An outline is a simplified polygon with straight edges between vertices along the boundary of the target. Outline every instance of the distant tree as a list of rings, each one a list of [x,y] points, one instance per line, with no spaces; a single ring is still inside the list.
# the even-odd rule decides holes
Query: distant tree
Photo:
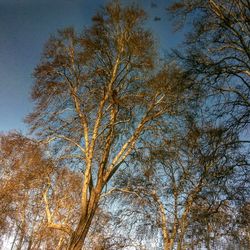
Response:
[[[82,179],[80,175],[65,168],[57,168],[51,158],[46,155],[46,148],[37,141],[26,137],[16,132],[0,136],[0,162],[1,168],[0,172],[1,188],[0,194],[1,208],[0,213],[1,235],[12,238],[11,249],[37,249],[41,248],[52,249],[64,249],[69,239],[69,235],[67,224],[72,225],[77,219],[78,208],[77,202],[80,198],[80,190]],[[63,221],[63,227],[58,227],[57,223],[52,223],[52,219],[56,221]],[[58,232],[51,234],[51,228],[61,229]]]
[[[250,0],[191,0],[189,1],[181,0],[173,2],[168,8],[168,13],[171,15],[174,25],[177,29],[186,25],[190,31],[187,36],[182,50],[175,51],[174,56],[176,60],[184,69],[196,79],[195,83],[203,88],[204,94],[207,98],[205,112],[209,119],[226,127],[228,135],[235,133],[239,134],[231,144],[237,144],[240,142],[244,145],[239,153],[243,155],[244,161],[235,168],[234,177],[227,184],[226,191],[230,208],[234,207],[233,213],[230,209],[222,211],[229,219],[227,223],[228,227],[227,233],[223,237],[230,237],[231,246],[224,246],[224,249],[232,247],[241,248],[248,247],[249,242],[246,239],[247,232],[236,229],[241,227],[236,219],[239,216],[241,207],[245,207],[249,202],[249,138],[248,133],[250,118],[250,45],[249,41],[250,21]],[[218,222],[215,227],[220,231],[221,229]],[[233,233],[238,240],[233,240]],[[213,216],[210,217],[211,221],[213,221]],[[229,142],[223,141],[226,145]],[[202,223],[208,223],[203,220]]]
[[[46,45],[41,62],[35,70],[36,83],[33,88],[32,97],[35,103],[35,111],[26,118],[31,125],[32,131],[36,131],[40,139],[50,144],[51,154],[70,168],[82,173],[83,179],[79,204],[81,208],[79,220],[72,228],[71,238],[68,249],[82,249],[98,206],[103,188],[107,185],[112,177],[140,142],[141,137],[147,138],[154,129],[154,122],[161,117],[175,115],[178,111],[179,104],[183,104],[186,97],[183,93],[187,91],[188,81],[184,79],[184,75],[177,67],[167,66],[160,67],[157,58],[152,34],[143,28],[142,24],[145,19],[145,12],[135,7],[123,7],[115,1],[106,6],[102,12],[93,17],[93,26],[83,31],[82,35],[77,35],[72,28],[59,31],[57,36],[51,38]]]
[[[44,158],[41,149],[35,140],[29,139],[18,133],[8,133],[10,134],[0,136],[0,163],[1,167],[0,171],[1,187],[0,195],[1,211],[0,210],[1,235],[14,235],[14,239],[12,247],[16,246],[16,249],[21,249],[23,245],[32,238],[34,229],[37,225],[37,219],[42,217],[43,206],[41,203],[42,191],[47,178],[53,170],[53,166],[49,159]]]
[[[249,42],[250,20],[250,0],[179,0],[171,4],[168,9],[169,13],[172,14],[174,25],[178,28],[187,23],[191,24],[191,29],[184,43],[183,50],[175,53],[188,72],[196,76],[197,81],[201,83],[205,88],[208,95],[212,94],[215,98],[209,101],[215,104],[214,105],[217,117],[222,117],[230,129],[237,130],[248,127],[250,118],[250,49]]]
[[[211,249],[212,230],[209,234],[207,227],[213,226],[205,221],[206,218],[216,222],[223,214],[227,219],[227,225],[229,222],[229,217],[225,212],[225,207],[230,199],[227,194],[227,187],[226,183],[234,179],[235,170],[239,164],[245,163],[238,153],[236,145],[230,145],[230,141],[234,141],[236,138],[229,138],[222,128],[218,128],[207,125],[199,128],[195,123],[191,122],[185,131],[185,124],[183,123],[182,129],[172,137],[167,136],[160,144],[150,147],[149,152],[137,155],[134,161],[136,166],[132,169],[125,169],[118,174],[115,180],[115,188],[109,192],[114,194],[114,200],[120,199],[122,209],[119,211],[121,219],[126,219],[125,224],[129,223],[136,225],[132,233],[142,234],[145,237],[159,237],[160,232],[164,250],[177,249],[182,249],[193,244],[196,248],[199,243]],[[219,230],[227,235],[226,229],[225,225],[220,224]],[[198,233],[199,228],[204,234]],[[197,230],[194,234],[191,230]],[[198,221],[203,221],[199,225]],[[217,237],[221,239],[221,235]]]

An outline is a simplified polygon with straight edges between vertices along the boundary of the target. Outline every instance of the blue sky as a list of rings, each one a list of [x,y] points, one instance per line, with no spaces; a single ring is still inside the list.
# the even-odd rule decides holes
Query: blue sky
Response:
[[[30,99],[30,94],[33,81],[32,74],[34,68],[40,59],[44,44],[48,39],[50,35],[55,33],[57,29],[69,26],[72,26],[79,30],[91,24],[91,18],[100,7],[109,1],[101,0],[0,0],[0,131],[5,132],[12,130],[19,130],[26,132],[27,128],[23,121],[24,117],[32,110],[32,103]],[[127,0],[124,2],[135,2],[142,6],[149,14],[149,20],[147,24],[154,33],[159,42],[162,51],[166,51],[178,45],[182,41],[183,33],[173,33],[165,9],[171,0],[141,0],[133,1]],[[160,16],[162,21],[154,21],[154,16]],[[156,3],[157,7],[152,7],[152,3]]]

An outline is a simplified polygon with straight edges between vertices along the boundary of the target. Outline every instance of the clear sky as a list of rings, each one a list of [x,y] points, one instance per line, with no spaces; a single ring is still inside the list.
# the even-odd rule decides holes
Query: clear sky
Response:
[[[32,77],[33,70],[39,61],[45,43],[48,39],[50,35],[55,33],[57,29],[69,26],[74,26],[77,30],[81,30],[85,26],[91,25],[91,18],[99,8],[107,2],[106,0],[0,0],[0,132],[6,132],[10,130],[20,130],[26,133],[27,129],[23,121],[24,117],[32,110],[32,103],[30,99],[31,86],[34,80]],[[136,2],[149,12],[150,17],[147,25],[154,31],[160,47],[165,51],[177,46],[181,42],[183,35],[182,33],[173,34],[165,9],[171,0],[139,0],[133,1],[127,0],[124,2]],[[161,17],[160,21],[154,21],[154,17]]]

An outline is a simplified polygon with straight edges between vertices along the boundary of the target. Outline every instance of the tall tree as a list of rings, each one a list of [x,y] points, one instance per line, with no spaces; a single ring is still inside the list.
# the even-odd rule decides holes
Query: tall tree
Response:
[[[165,66],[160,68],[158,62],[152,34],[143,28],[142,24],[145,19],[145,12],[135,7],[123,7],[115,0],[94,17],[92,27],[83,31],[82,35],[77,35],[72,27],[58,32],[57,36],[51,38],[47,44],[40,64],[35,71],[36,82],[33,88],[32,97],[36,104],[34,112],[26,118],[44,142],[50,143],[51,152],[63,162],[67,162],[69,167],[82,173],[83,177],[80,206],[81,212],[79,221],[73,228],[68,249],[82,249],[87,234],[97,209],[102,191],[117,170],[138,144],[142,134],[150,136],[154,121],[164,115],[174,115],[178,109],[178,103],[182,103],[187,84],[184,84],[183,75],[178,68]]]

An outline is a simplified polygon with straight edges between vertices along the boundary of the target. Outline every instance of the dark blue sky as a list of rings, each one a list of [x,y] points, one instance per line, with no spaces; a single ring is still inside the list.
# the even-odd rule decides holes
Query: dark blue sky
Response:
[[[39,61],[45,43],[51,34],[55,33],[57,29],[69,26],[73,26],[78,30],[91,24],[91,18],[100,7],[109,1],[101,0],[0,0],[0,131],[19,130],[26,132],[26,126],[23,122],[24,117],[32,110],[32,103],[29,97],[33,80],[32,75],[32,71]],[[165,9],[171,0],[138,0],[130,2],[136,2],[149,12],[150,17],[147,25],[155,32],[156,37],[159,41],[159,45],[163,51],[168,50],[174,47],[182,41],[182,33],[175,34],[171,31],[171,27]],[[162,21],[154,21],[154,16],[160,16]],[[152,2],[157,4],[157,8],[152,6]]]

